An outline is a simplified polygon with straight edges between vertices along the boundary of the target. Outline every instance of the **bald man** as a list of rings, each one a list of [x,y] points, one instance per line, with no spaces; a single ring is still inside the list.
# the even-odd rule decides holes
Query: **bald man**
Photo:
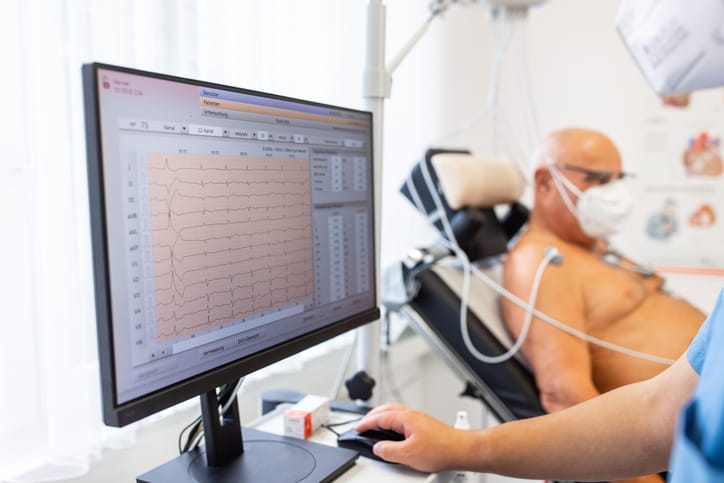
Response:
[[[535,201],[527,227],[507,257],[503,283],[520,298],[528,301],[534,275],[548,247],[555,246],[565,259],[561,265],[549,265],[542,278],[536,308],[575,329],[642,352],[677,360],[670,366],[645,361],[587,344],[535,318],[522,350],[533,367],[544,408],[553,414],[508,423],[482,430],[457,430],[427,415],[396,404],[375,408],[354,428],[360,432],[375,428],[391,429],[405,435],[404,441],[381,441],[372,449],[377,456],[425,471],[461,469],[531,478],[546,476],[557,479],[610,480],[646,483],[663,482],[657,473],[668,468],[677,414],[693,393],[698,377],[684,352],[704,319],[704,314],[686,302],[661,292],[662,279],[603,263],[600,258],[608,249],[601,237],[610,220],[619,217],[623,203],[615,203],[604,221],[587,219],[582,225],[574,214],[582,194],[594,187],[614,186],[603,196],[614,203],[620,192],[613,183],[622,176],[620,155],[613,142],[598,132],[570,128],[551,134],[542,147],[533,178]],[[518,336],[525,316],[524,311],[504,301],[504,315],[514,335]],[[653,474],[628,480],[620,479],[644,473]]]
[[[631,264],[610,265],[601,261],[608,248],[603,236],[607,223],[592,224],[580,221],[575,214],[580,196],[588,189],[613,183],[623,177],[620,154],[613,142],[601,133],[582,129],[566,129],[552,133],[543,144],[533,177],[534,203],[528,225],[510,252],[504,267],[504,286],[519,297],[528,301],[534,276],[547,247],[556,247],[564,258],[562,265],[549,265],[543,275],[536,303],[538,310],[573,328],[612,343],[671,360],[677,359],[686,349],[706,316],[686,301],[662,292],[662,279],[657,276],[646,276],[630,268]],[[522,351],[532,367],[540,393],[542,406],[549,412],[558,411],[620,386],[650,378],[664,370],[665,365],[636,358],[590,344],[534,318]],[[503,301],[504,318],[514,336],[519,335],[525,316],[524,311],[508,301]],[[617,204],[616,186],[609,186],[607,196]],[[608,214],[609,222],[621,213]]]

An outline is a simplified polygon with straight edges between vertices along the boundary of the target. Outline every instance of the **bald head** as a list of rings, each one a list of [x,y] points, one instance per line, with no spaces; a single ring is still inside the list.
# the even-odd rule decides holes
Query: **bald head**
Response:
[[[618,150],[612,141],[600,132],[584,129],[563,129],[551,133],[541,145],[534,161],[532,181],[535,199],[529,226],[551,232],[561,239],[584,246],[592,246],[596,241],[583,233],[576,218],[564,201],[558,188],[565,189],[567,197],[575,203],[577,199],[576,195],[568,189],[557,185],[552,178],[550,164],[555,164],[558,168],[558,172],[579,190],[584,191],[594,185],[607,182],[605,179],[615,179],[615,175],[621,173],[621,158]]]
[[[542,144],[535,160],[534,171],[549,163],[574,165],[590,169],[613,170],[618,172],[621,168],[621,161],[619,152],[614,143],[607,137],[599,132],[586,129],[570,128],[556,131],[547,136]]]

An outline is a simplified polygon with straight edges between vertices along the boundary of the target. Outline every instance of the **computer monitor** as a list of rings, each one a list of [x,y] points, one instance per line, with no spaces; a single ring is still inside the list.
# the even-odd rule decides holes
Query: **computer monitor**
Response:
[[[277,472],[281,469],[279,448],[290,442],[274,443],[269,455],[258,445],[244,454],[236,406],[220,419],[215,389],[247,374],[380,317],[377,305],[372,168],[372,114],[367,112],[205,82],[95,63],[83,66],[91,227],[104,423],[122,426],[201,394],[208,461],[196,454],[183,456],[175,469],[149,476],[188,474],[196,481],[219,481],[236,471],[252,482],[249,465],[270,464]],[[332,478],[340,469],[331,467],[325,478],[314,472],[312,479]],[[272,435],[252,437],[258,444]],[[338,455],[339,448],[325,448]]]

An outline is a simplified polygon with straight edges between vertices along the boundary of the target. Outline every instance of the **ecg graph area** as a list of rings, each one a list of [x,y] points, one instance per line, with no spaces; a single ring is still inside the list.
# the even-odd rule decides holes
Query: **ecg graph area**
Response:
[[[148,155],[148,181],[153,253],[153,269],[157,340],[164,343],[314,297],[309,165],[306,159],[155,153]]]

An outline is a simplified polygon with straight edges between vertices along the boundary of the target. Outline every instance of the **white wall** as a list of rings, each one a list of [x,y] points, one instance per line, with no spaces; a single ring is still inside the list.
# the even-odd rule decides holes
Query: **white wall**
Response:
[[[390,264],[412,248],[435,240],[436,234],[397,191],[412,167],[422,156],[426,148],[434,145],[467,148],[478,154],[488,154],[490,150],[485,104],[490,74],[492,29],[488,13],[482,7],[453,7],[431,25],[428,34],[395,73],[391,97],[387,103],[385,121],[382,238],[382,265]],[[644,122],[647,115],[660,104],[631,59],[615,28],[618,0],[550,0],[530,12],[527,32],[533,92],[542,134],[563,127],[581,126],[599,130],[610,136],[619,147],[627,170],[641,172],[647,161],[644,149]],[[388,2],[388,56],[392,56],[427,14],[426,3],[414,0]],[[697,299],[698,304],[708,311],[724,279],[710,276],[674,277],[677,293]],[[639,257],[647,253],[641,237],[629,232],[619,237],[619,246],[629,255]],[[521,95],[508,84],[502,86],[503,103],[512,103]],[[513,131],[522,139],[525,131],[523,121],[513,122]]]
[[[441,19],[434,21],[427,35],[396,73],[385,119],[384,185],[386,197],[383,203],[383,263],[387,263],[428,233],[424,223],[395,191],[428,146],[439,145],[466,147],[480,154],[488,154],[486,111],[486,98],[490,75],[492,30],[488,12],[480,7],[453,7]],[[618,0],[551,0],[530,12],[528,34],[533,95],[539,116],[542,134],[565,126],[584,126],[604,131],[619,145],[627,162],[639,159],[643,103],[656,101],[625,49],[613,26]],[[422,2],[409,0],[390,3],[388,10],[389,21],[388,49],[391,55],[410,33],[411,18],[424,19],[426,12]],[[509,102],[521,93],[507,91],[502,85],[503,103]],[[522,134],[523,126],[520,120],[513,119],[513,128]],[[449,135],[475,119],[480,120],[466,130]]]

